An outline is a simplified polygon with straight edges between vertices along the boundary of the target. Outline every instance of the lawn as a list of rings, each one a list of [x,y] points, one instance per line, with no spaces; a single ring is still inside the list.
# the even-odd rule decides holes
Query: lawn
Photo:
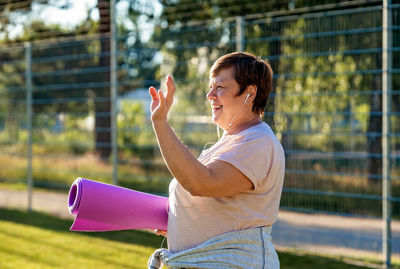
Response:
[[[60,219],[43,213],[22,211],[9,209],[0,209],[0,268],[101,268],[146,268],[147,260],[150,254],[161,245],[162,239],[150,233],[142,231],[128,231],[92,233],[69,232],[71,220]],[[333,269],[339,268],[344,269],[368,268],[349,264],[332,258],[314,255],[300,254],[293,252],[279,252],[281,263],[281,268],[286,269],[316,268]]]

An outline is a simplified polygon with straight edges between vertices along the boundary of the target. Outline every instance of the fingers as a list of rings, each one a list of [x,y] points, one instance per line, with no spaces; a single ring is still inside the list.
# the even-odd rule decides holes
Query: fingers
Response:
[[[172,77],[173,76],[169,75],[167,77],[167,90],[168,88],[167,94],[167,98],[168,100],[172,98],[173,98],[176,88]]]
[[[161,230],[155,229],[154,231],[156,235],[160,236],[161,235],[165,237],[167,236],[167,231],[163,230]]]
[[[157,95],[157,91],[152,85],[149,89],[149,93],[151,96],[153,100],[159,100],[158,93]]]
[[[160,102],[160,103],[164,104],[165,102],[165,97],[162,91],[160,90],[157,91],[152,85],[149,89],[149,92],[153,100],[159,100]]]
[[[168,75],[166,85],[167,83],[167,93],[164,99],[166,99],[169,101],[173,98],[176,88],[171,75]],[[149,89],[149,92],[154,101],[160,99],[161,95],[163,95],[160,89],[157,93],[157,91],[155,87],[151,86]]]
[[[155,87],[151,86],[150,88],[149,86],[149,93],[151,96],[152,100],[151,107],[151,111],[158,111],[158,115],[165,114],[167,114],[173,102],[174,95],[175,91],[175,86],[172,78],[169,74],[166,79],[168,80],[166,81],[167,87],[167,92],[164,96],[164,93],[160,90],[157,91]],[[162,112],[161,114],[159,113]]]
[[[161,106],[164,106],[165,104],[165,97],[162,91],[160,90],[159,89],[158,94],[160,101]]]

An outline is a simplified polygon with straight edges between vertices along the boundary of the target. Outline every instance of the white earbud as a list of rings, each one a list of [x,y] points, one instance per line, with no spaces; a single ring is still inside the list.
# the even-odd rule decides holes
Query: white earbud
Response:
[[[232,125],[232,123],[234,119],[242,109],[246,103],[248,99],[251,95],[252,94],[247,93],[246,97],[244,102],[239,109],[234,115],[229,123],[227,132],[229,129]]]
[[[248,99],[251,95],[248,93],[247,94],[247,95],[245,99],[244,104],[246,103]]]

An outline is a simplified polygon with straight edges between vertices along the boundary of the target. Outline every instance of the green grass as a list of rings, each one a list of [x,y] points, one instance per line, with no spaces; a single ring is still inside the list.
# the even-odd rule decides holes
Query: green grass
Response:
[[[42,213],[32,212],[28,213],[23,211],[0,209],[0,268],[145,268],[147,260],[155,248],[159,247],[161,243],[161,238],[146,232],[136,231],[107,232],[103,233],[86,233],[70,232],[69,228],[72,222],[68,220],[59,219]]]
[[[153,251],[161,245],[162,238],[143,231],[128,231],[93,233],[69,232],[71,220],[60,219],[44,213],[4,209],[0,209],[0,268],[120,268],[146,268],[147,260]],[[288,251],[278,252],[282,269],[299,269],[304,268],[311,269],[315,268],[334,269],[338,268],[347,269],[368,268],[345,263],[333,258]]]

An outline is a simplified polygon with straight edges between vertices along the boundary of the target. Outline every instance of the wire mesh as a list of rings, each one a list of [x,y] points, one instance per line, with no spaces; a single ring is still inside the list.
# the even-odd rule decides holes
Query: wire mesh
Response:
[[[370,6],[357,8],[283,16],[260,16],[244,17],[244,49],[269,61],[274,71],[274,88],[265,113],[265,120],[273,128],[284,147],[286,155],[286,168],[285,183],[281,203],[282,212],[273,235],[276,245],[342,254],[351,249],[355,255],[378,255],[382,250],[382,143],[382,6]],[[217,137],[215,126],[210,121],[208,104],[205,98],[208,88],[208,73],[210,66],[219,56],[236,50],[236,21],[232,19],[216,20],[192,25],[188,24],[166,27],[161,24],[138,33],[119,33],[117,40],[118,115],[117,119],[118,143],[118,183],[142,191],[167,194],[170,176],[160,156],[149,120],[149,97],[146,89],[151,85],[163,88],[163,78],[168,74],[173,74],[178,90],[170,121],[178,135],[194,154],[198,155],[206,143],[216,141]],[[110,94],[110,52],[104,49],[110,35],[90,36],[32,43],[33,121],[33,174],[35,185],[56,188],[66,188],[78,176],[111,182],[112,172],[110,135],[111,131]],[[0,180],[10,182],[24,182],[26,177],[27,135],[25,70],[24,47],[0,47]],[[393,68],[390,72],[393,78],[393,89],[389,94],[392,99],[390,140],[392,223],[392,239],[393,259],[400,259],[400,9],[399,5],[392,5],[393,21]],[[147,43],[137,42],[140,35],[153,36]]]

